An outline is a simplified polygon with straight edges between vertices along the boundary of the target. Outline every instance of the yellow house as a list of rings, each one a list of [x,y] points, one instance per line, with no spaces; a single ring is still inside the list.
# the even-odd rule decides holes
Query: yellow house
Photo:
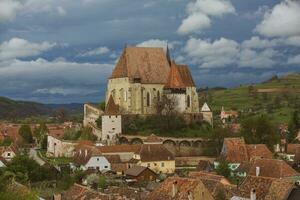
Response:
[[[144,144],[140,147],[139,151],[136,152],[133,157],[133,161],[135,161],[136,165],[147,167],[157,173],[165,173],[169,174],[175,172],[175,160],[173,154],[169,151],[161,144]]]

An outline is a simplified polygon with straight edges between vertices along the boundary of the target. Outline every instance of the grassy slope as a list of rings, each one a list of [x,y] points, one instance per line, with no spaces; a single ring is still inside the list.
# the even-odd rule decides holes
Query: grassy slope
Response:
[[[248,90],[248,86],[242,86],[240,87],[231,89],[212,91],[211,93],[212,97],[212,101],[210,103],[212,107],[215,111],[219,111],[223,105],[227,109],[233,109],[237,110],[242,111],[248,110],[250,108],[253,110],[257,110],[257,112],[262,113],[262,112],[266,113],[271,117],[273,121],[277,123],[288,122],[290,118],[291,112],[295,109],[288,105],[288,101],[284,96],[288,96],[290,102],[297,101],[296,98],[300,98],[300,93],[290,93],[286,94],[280,93],[270,93],[264,96],[262,93],[258,93],[256,99],[254,96],[250,96]],[[254,85],[254,89],[264,89],[279,88],[300,89],[300,74],[292,74],[282,77],[278,80],[274,80]],[[281,99],[280,108],[276,107],[274,108],[272,113],[268,112],[266,108],[269,105],[274,105],[274,99],[279,97]]]

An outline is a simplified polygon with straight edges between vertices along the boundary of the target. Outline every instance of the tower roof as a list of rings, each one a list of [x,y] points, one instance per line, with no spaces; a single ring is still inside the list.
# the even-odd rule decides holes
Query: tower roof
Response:
[[[119,106],[116,104],[115,103],[113,98],[111,94],[108,101],[108,103],[106,105],[105,109],[105,113],[103,114],[110,115],[115,115],[119,113]]]
[[[165,88],[174,89],[182,89],[186,87],[183,81],[177,66],[174,60],[171,62],[171,66],[167,83],[165,84]]]

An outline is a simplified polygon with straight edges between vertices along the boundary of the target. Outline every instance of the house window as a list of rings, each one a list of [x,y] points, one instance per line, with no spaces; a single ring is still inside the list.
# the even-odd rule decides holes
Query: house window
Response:
[[[154,166],[157,166],[157,163],[154,163]]]
[[[159,103],[160,99],[160,91],[157,91],[157,100]]]
[[[99,158],[97,158],[97,161],[99,161]]]
[[[187,97],[187,106],[189,109],[191,102],[190,103],[191,100],[189,94]]]
[[[148,162],[147,167],[150,167],[150,163],[149,164]]]
[[[162,167],[164,167],[164,163],[162,161],[161,166]]]
[[[107,169],[108,167],[109,166],[105,166],[103,167]]]
[[[146,104],[148,108],[150,105],[150,94],[151,93],[147,92],[146,99]]]
[[[11,153],[7,153],[7,156],[10,157],[11,155]]]

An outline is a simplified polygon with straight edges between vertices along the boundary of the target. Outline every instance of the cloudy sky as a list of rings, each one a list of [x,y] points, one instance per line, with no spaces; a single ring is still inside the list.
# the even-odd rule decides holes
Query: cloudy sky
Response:
[[[0,96],[48,103],[93,102],[100,101],[104,96],[107,80],[124,45],[151,46],[165,47],[168,42],[173,58],[179,63],[189,64],[198,87],[207,87],[220,86],[233,87],[242,84],[259,82],[268,78],[275,74],[281,75],[287,73],[300,71],[300,2],[296,0],[148,0],[0,0]]]

